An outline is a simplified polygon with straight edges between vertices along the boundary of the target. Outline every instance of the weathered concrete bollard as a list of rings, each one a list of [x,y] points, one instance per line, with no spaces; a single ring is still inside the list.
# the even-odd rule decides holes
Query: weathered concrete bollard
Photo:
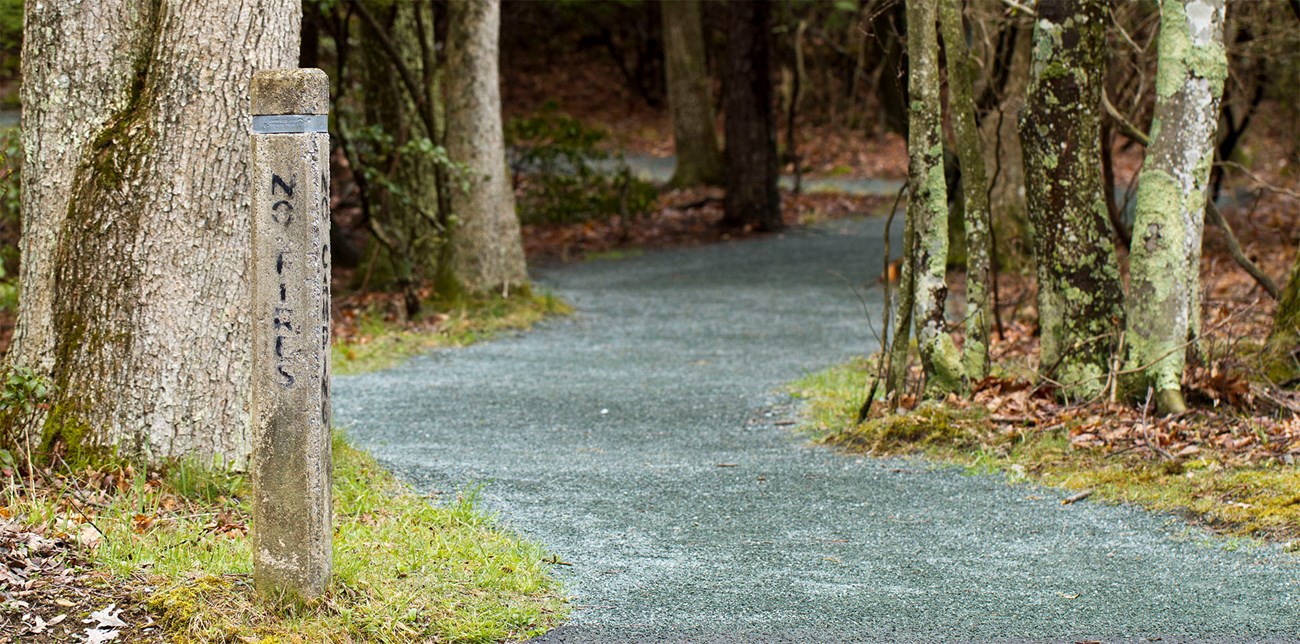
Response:
[[[253,432],[253,537],[255,586],[262,591],[300,601],[313,599],[324,592],[330,575],[332,555],[330,377],[329,137],[327,131],[329,81],[325,73],[314,68],[257,71],[252,79],[251,100],[253,118],[251,183],[252,217],[253,367],[252,410]]]

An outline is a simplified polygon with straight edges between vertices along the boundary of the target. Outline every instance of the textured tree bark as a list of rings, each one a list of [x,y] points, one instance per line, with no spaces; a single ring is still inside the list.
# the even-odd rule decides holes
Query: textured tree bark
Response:
[[[498,36],[500,17],[500,0],[454,0],[449,4],[446,130],[446,148],[451,161],[464,165],[467,190],[451,189],[450,199],[454,221],[450,231],[450,252],[449,273],[458,287],[472,293],[495,291],[508,292],[511,287],[525,285],[528,279],[519,224],[510,182],[507,177],[498,75]]]
[[[723,225],[730,227],[749,226],[756,230],[775,231],[783,227],[777,183],[778,169],[775,139],[775,125],[772,107],[773,92],[770,69],[769,0],[732,0],[728,5],[727,75],[724,91],[727,178]]]
[[[420,284],[435,277],[443,237],[439,220],[439,184],[434,159],[430,151],[437,140],[437,133],[427,132],[413,102],[404,89],[392,60],[384,49],[374,44],[379,39],[374,26],[363,23],[361,32],[371,44],[362,49],[364,115],[368,124],[378,126],[384,140],[357,140],[359,155],[374,172],[374,177],[365,183],[372,227],[383,249],[382,258],[393,285],[406,292],[408,313],[420,306],[415,292]],[[418,3],[395,3],[368,0],[366,4],[402,58],[407,69],[431,78],[433,70],[425,70],[424,51],[431,49],[433,40],[432,14],[419,21],[414,14],[428,8]],[[422,139],[428,142],[428,147],[417,144]]]
[[[965,335],[961,358],[964,373],[969,379],[978,380],[988,375],[989,365],[990,291],[989,286],[990,264],[988,185],[980,136],[975,120],[975,106],[972,94],[972,79],[973,67],[962,24],[961,0],[942,0],[939,11],[948,71],[950,117],[955,135],[958,158],[960,162],[962,195],[966,240],[967,306],[964,325]]]
[[[913,314],[920,354],[925,371],[927,396],[939,398],[962,388],[964,382],[959,353],[945,326],[946,272],[948,249],[948,197],[943,162],[943,144],[936,16],[938,0],[913,0],[907,3],[908,49],[908,87],[911,104],[908,129],[909,177],[908,219],[913,222],[915,245],[911,248],[915,286],[915,310]]]
[[[676,165],[670,184],[677,187],[722,183],[724,175],[723,161],[717,139],[712,101],[710,97],[708,74],[701,17],[701,7],[698,0],[681,0],[661,3],[668,97],[673,122]]]
[[[90,3],[73,0],[51,0],[26,4],[22,96],[24,115],[23,227],[20,313],[10,360],[49,375],[58,389],[44,426],[44,442],[80,448],[117,447],[122,453],[154,460],[185,455],[244,467],[249,457],[249,297],[248,84],[254,69],[293,66],[297,61],[301,5],[297,0],[252,0],[241,5],[215,0],[106,0]]]
[[[896,408],[905,390],[913,313],[915,305],[915,255],[916,237],[909,196],[909,211],[905,217],[902,252],[902,259],[899,272],[897,300],[894,309],[893,329],[894,333],[889,349],[888,366],[886,373],[886,394]]]
[[[1205,209],[1220,102],[1227,73],[1227,60],[1223,44],[1224,0],[1162,0],[1155,110],[1151,139],[1139,178],[1136,214],[1130,260],[1131,272],[1127,337],[1129,368],[1140,370],[1137,389],[1155,388],[1158,411],[1175,414],[1187,409],[1180,390],[1188,346],[1200,332],[1199,272]]]
[[[1042,374],[1062,384],[1062,393],[1069,397],[1090,398],[1100,394],[1124,315],[1117,259],[1111,236],[1099,173],[1101,84],[1105,69],[1104,56],[1106,8],[1101,0],[1041,0],[1034,32],[1033,62],[1028,96],[1019,127],[1025,158],[1025,182],[1037,272]]]

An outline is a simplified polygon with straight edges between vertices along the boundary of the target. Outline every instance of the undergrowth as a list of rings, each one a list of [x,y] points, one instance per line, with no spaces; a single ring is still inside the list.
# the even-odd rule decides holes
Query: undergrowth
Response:
[[[806,401],[804,429],[819,442],[852,451],[884,456],[917,455],[962,466],[972,473],[994,472],[1076,492],[1090,492],[1090,499],[1115,503],[1130,503],[1152,510],[1180,513],[1219,532],[1237,536],[1251,536],[1283,541],[1300,539],[1300,467],[1276,461],[1242,464],[1205,448],[1188,457],[1153,457],[1148,451],[1076,446],[1071,442],[1068,427],[1046,430],[1034,428],[1007,429],[994,423],[985,410],[975,407],[962,408],[935,402],[924,403],[909,412],[876,416],[860,424],[854,423],[868,383],[867,363],[862,359],[808,375],[790,385],[791,394]]]

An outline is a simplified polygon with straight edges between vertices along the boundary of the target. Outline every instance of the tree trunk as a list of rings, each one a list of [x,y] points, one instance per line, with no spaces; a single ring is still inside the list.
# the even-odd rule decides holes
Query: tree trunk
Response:
[[[392,281],[380,280],[376,286],[394,285],[408,294],[408,310],[420,306],[414,293],[421,283],[433,278],[443,233],[439,228],[439,184],[433,151],[438,133],[427,131],[412,99],[402,87],[398,70],[388,52],[379,45],[375,26],[363,23],[361,32],[368,44],[362,50],[364,115],[374,134],[357,141],[357,162],[374,175],[365,184],[371,226],[384,249],[381,275]],[[427,10],[427,5],[369,0],[365,3],[388,37],[406,68],[424,80],[422,89],[429,90],[434,73],[423,52],[432,50],[433,34],[432,14],[417,21],[415,12]]]
[[[1227,73],[1227,61],[1223,44],[1224,0],[1164,0],[1162,4],[1153,134],[1140,175],[1130,264],[1131,272],[1127,335],[1129,369],[1144,369],[1138,378],[1140,391],[1154,387],[1159,412],[1178,413],[1187,409],[1180,390],[1185,364],[1186,344],[1199,334],[1199,277],[1203,224],[1220,100]]]
[[[699,0],[680,0],[661,4],[663,26],[668,100],[673,122],[676,165],[670,184],[677,188],[705,184],[720,185],[724,176],[723,160],[717,140],[713,108],[710,93]]]
[[[1030,74],[1032,45],[1029,28],[1014,24],[1006,28],[1018,31],[1000,100],[984,117],[981,123],[981,132],[986,158],[994,162],[988,188],[991,223],[998,244],[993,250],[1000,267],[1009,268],[1026,265],[1030,256],[1023,151],[1016,125],[1026,97]]]
[[[44,444],[78,448],[117,447],[121,453],[155,460],[183,456],[244,466],[249,456],[250,335],[248,265],[250,236],[247,164],[249,145],[248,83],[255,69],[293,66],[297,63],[301,3],[297,0],[257,0],[241,5],[215,0],[168,1],[148,0],[48,0],[26,5],[22,96],[24,115],[23,225],[20,315],[9,360],[50,376],[57,390],[44,427]]]
[[[1300,253],[1299,251],[1287,284],[1283,290],[1274,319],[1274,324],[1266,343],[1265,356],[1265,372],[1270,380],[1280,386],[1293,387],[1300,383]]]
[[[911,0],[907,5],[908,47],[908,90],[911,101],[908,130],[909,182],[908,219],[914,222],[915,246],[911,248],[915,285],[915,310],[913,314],[920,354],[925,371],[927,396],[938,398],[962,388],[963,381],[958,350],[946,329],[945,306],[947,293],[946,272],[948,249],[948,202],[943,160],[943,142],[936,18],[937,0]]]
[[[750,227],[757,230],[774,231],[783,228],[777,184],[778,170],[772,102],[773,95],[770,68],[769,0],[731,0],[728,5],[727,74],[724,90],[727,178],[724,218],[722,224],[729,227]]]
[[[973,67],[964,33],[960,0],[941,0],[940,12],[949,81],[949,108],[960,164],[964,225],[967,243],[966,256],[967,287],[966,291],[965,338],[962,350],[962,364],[965,375],[972,380],[983,379],[989,372],[990,268],[988,186],[980,136],[975,120],[975,106],[972,94]]]
[[[1106,7],[1100,0],[1041,0],[1035,25],[1033,60],[1028,97],[1019,126],[1025,157],[1026,190],[1038,281],[1038,307],[1041,341],[1041,373],[1061,384],[1066,397],[1090,398],[1100,394],[1123,317],[1122,296],[1117,259],[1111,236],[1099,173],[1100,146],[1099,119],[1104,62]]]
[[[452,189],[450,197],[454,222],[450,232],[450,275],[458,287],[472,293],[495,291],[508,292],[511,287],[525,285],[528,279],[519,224],[506,165],[498,75],[498,36],[500,17],[500,0],[453,0],[450,4],[447,42],[448,56],[446,147],[451,161],[465,166],[466,190]]]

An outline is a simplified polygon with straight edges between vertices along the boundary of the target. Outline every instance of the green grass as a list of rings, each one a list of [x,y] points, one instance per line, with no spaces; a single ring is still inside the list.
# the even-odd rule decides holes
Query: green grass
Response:
[[[984,411],[927,403],[909,413],[873,418],[859,425],[853,424],[867,387],[867,361],[861,359],[805,376],[789,386],[791,394],[806,401],[803,429],[820,442],[855,451],[879,455],[916,455],[961,466],[974,473],[1003,472],[1012,480],[1027,480],[1072,491],[1091,490],[1094,501],[1135,504],[1152,510],[1177,512],[1226,534],[1285,540],[1300,540],[1300,467],[1276,463],[1248,466],[1234,465],[1205,450],[1194,459],[1177,461],[1149,460],[1134,453],[1108,453],[1100,448],[1073,448],[1064,429],[1004,431],[989,421]]]
[[[566,609],[541,548],[506,531],[476,506],[474,489],[445,502],[433,502],[402,485],[372,459],[337,436],[334,441],[334,574],[324,597],[310,606],[288,607],[260,599],[251,587],[251,550],[246,528],[248,486],[245,477],[188,465],[174,466],[163,479],[128,475],[93,520],[104,535],[90,561],[136,591],[136,595],[176,641],[359,642],[455,641],[478,642],[522,639],[539,634],[562,618]],[[55,523],[60,513],[58,499],[10,501],[25,523]]]
[[[526,329],[548,316],[571,314],[573,309],[550,293],[539,295],[522,291],[506,299],[496,295],[426,303],[428,309],[449,315],[435,330],[411,330],[384,320],[382,313],[375,311],[366,312],[358,322],[361,335],[366,338],[366,342],[335,342],[332,352],[332,370],[337,375],[356,374],[393,367],[410,358],[438,347],[461,346],[488,339],[504,331]]]

